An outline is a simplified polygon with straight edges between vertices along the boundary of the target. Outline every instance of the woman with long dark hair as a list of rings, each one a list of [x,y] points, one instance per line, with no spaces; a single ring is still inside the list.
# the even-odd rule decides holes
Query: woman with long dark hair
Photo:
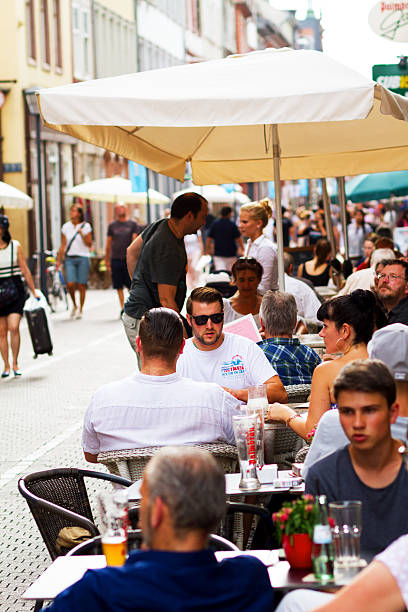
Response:
[[[22,274],[34,296],[38,298],[31,274],[25,261],[21,245],[17,240],[12,240],[9,230],[9,221],[6,215],[0,214],[0,289],[3,288],[3,292],[0,291],[0,307],[0,352],[4,363],[4,367],[1,375],[2,379],[9,377],[11,371],[9,357],[11,347],[12,359],[12,369],[15,376],[19,377],[22,373],[18,365],[18,358],[20,346],[20,334],[19,327],[26,298],[25,291],[21,276]],[[3,296],[7,285],[8,297]]]
[[[302,277],[311,281],[315,287],[318,286],[326,286],[331,278],[333,278],[330,261],[331,255],[331,245],[327,239],[322,238],[317,241],[314,247],[314,255],[313,259],[307,261],[299,266],[298,271],[298,277]]]
[[[312,380],[310,402],[308,414],[306,422],[292,409],[285,405],[279,404],[273,404],[270,408],[268,414],[270,419],[283,421],[305,440],[307,435],[316,425],[324,413],[331,408],[336,407],[332,387],[334,380],[345,365],[355,360],[368,358],[367,345],[375,330],[380,328],[387,324],[386,315],[378,299],[374,293],[367,290],[357,289],[350,294],[333,298],[323,303],[317,313],[317,318],[323,322],[323,327],[319,334],[324,340],[327,353],[332,354],[341,353],[341,357],[324,362],[315,368]]]
[[[62,227],[61,245],[58,252],[56,266],[58,270],[62,261],[64,260],[65,276],[67,286],[73,305],[70,317],[78,319],[82,318],[82,313],[86,295],[86,291],[89,274],[90,264],[90,248],[92,245],[92,228],[90,224],[85,221],[83,208],[77,204],[72,204],[70,211],[70,221],[64,224]],[[77,305],[76,296],[77,289],[79,292],[79,306]]]

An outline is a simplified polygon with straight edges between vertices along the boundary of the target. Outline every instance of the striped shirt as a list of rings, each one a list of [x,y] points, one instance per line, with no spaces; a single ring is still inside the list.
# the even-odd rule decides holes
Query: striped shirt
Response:
[[[311,384],[312,377],[315,367],[322,361],[317,353],[311,348],[300,343],[298,338],[294,338],[272,337],[257,343],[263,351],[271,364],[277,372],[284,386],[302,384]]]
[[[4,278],[12,276],[21,276],[21,272],[18,263],[18,248],[21,244],[16,240],[12,240],[6,248],[0,250],[0,278]],[[11,259],[11,243],[13,243],[13,266]]]

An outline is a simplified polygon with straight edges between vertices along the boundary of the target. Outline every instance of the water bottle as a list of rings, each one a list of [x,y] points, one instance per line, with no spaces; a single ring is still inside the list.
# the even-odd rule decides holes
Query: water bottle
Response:
[[[315,521],[313,533],[312,558],[315,578],[323,583],[333,579],[333,561],[334,557],[333,552],[332,534],[328,518],[328,511],[326,495],[319,495],[315,497]]]

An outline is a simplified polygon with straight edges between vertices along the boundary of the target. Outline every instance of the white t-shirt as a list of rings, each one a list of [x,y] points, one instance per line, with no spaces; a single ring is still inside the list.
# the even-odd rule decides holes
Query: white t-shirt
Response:
[[[236,334],[224,333],[224,340],[221,346],[211,351],[200,351],[193,343],[193,338],[187,339],[184,350],[177,363],[177,372],[196,381],[204,381],[215,382],[222,386],[234,389],[244,389],[249,386],[260,385],[277,374],[260,347],[252,341]]]
[[[183,445],[215,442],[219,440],[235,445],[232,421],[232,416],[241,414],[239,408],[240,404],[234,397],[215,384],[197,382],[182,377],[176,373],[164,376],[150,376],[138,372],[133,376],[105,385],[96,391],[85,414],[82,441],[83,449],[87,452],[94,454],[105,451],[136,448],[152,446]]]
[[[66,248],[67,248],[76,232],[80,229],[82,234],[85,235],[89,234],[92,230],[90,223],[85,222],[75,225],[70,221],[62,225],[62,232],[66,238]],[[90,248],[86,246],[82,238],[78,232],[70,247],[67,256],[82,256],[89,257]]]

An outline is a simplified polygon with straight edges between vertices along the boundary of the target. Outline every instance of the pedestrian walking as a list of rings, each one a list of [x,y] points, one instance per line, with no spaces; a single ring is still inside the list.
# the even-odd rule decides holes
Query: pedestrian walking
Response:
[[[126,258],[126,252],[127,248],[139,234],[139,228],[136,222],[128,218],[128,214],[127,207],[120,203],[115,206],[115,220],[109,224],[107,234],[105,253],[105,259],[106,265],[111,274],[113,288],[117,291],[121,309],[123,312],[124,302],[124,287],[130,289],[131,280],[127,269]]]
[[[70,211],[70,221],[66,223],[62,226],[61,244],[57,256],[56,267],[58,271],[64,260],[65,278],[67,286],[73,305],[71,313],[71,318],[81,319],[82,317],[90,266],[90,249],[92,245],[92,228],[90,224],[85,221],[83,208],[77,204],[72,204]],[[79,290],[79,308],[76,299],[76,291]]]
[[[239,230],[243,236],[249,238],[245,246],[244,257],[252,257],[258,261],[262,266],[263,272],[262,278],[257,291],[262,295],[268,290],[278,290],[278,266],[277,255],[272,242],[263,232],[272,214],[272,210],[267,199],[258,202],[254,202],[243,205],[240,210]]]
[[[9,230],[9,218],[5,215],[0,215],[0,350],[4,365],[1,377],[6,379],[10,374],[9,350],[11,347],[12,359],[12,368],[15,377],[23,375],[18,365],[18,358],[20,346],[20,333],[19,328],[26,296],[25,288],[21,276],[22,274],[34,296],[38,298],[32,277],[24,258],[22,247],[18,241],[12,239]]]
[[[220,212],[220,218],[212,223],[208,235],[205,246],[206,253],[212,256],[215,270],[224,270],[231,271],[232,266],[238,255],[242,255],[244,250],[243,243],[240,232],[236,224],[231,220],[232,210],[231,206],[223,206]]]

